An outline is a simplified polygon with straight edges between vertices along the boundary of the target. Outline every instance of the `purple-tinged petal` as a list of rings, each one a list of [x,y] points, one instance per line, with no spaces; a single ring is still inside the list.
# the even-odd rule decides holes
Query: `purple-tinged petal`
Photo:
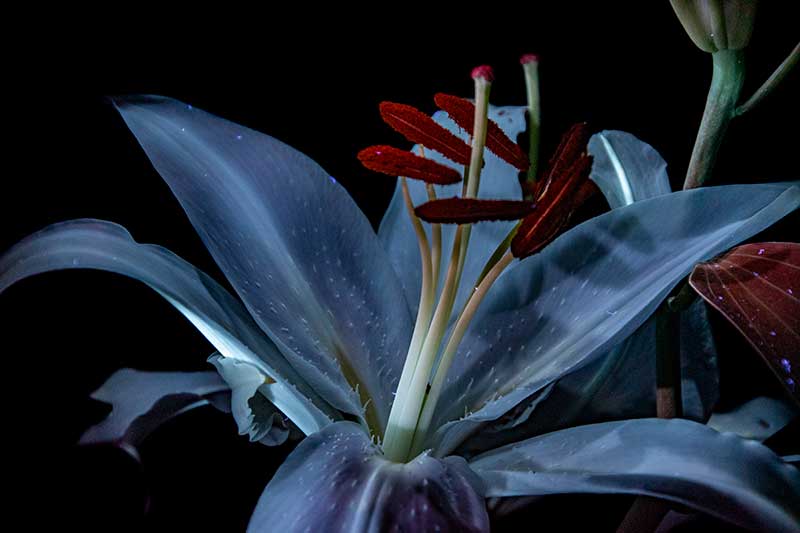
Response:
[[[248,533],[275,531],[284,533],[325,531],[331,533],[376,533],[394,531],[489,532],[489,522],[479,480],[461,457],[451,457],[441,460],[423,455],[404,465],[387,461],[361,428],[348,421],[331,425],[301,442],[275,474],[259,500],[248,527]]]

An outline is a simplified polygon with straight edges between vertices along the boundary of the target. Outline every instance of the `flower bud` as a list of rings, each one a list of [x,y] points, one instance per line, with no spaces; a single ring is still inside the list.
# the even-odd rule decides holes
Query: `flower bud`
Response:
[[[696,46],[705,51],[711,53],[726,49],[739,50],[747,46],[751,36],[757,4],[757,0],[669,0],[681,23]]]

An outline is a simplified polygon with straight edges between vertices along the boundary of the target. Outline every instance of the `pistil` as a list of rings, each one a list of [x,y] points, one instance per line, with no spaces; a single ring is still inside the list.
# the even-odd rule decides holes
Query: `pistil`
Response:
[[[527,108],[529,139],[529,151],[528,156],[530,163],[527,173],[526,180],[531,184],[535,182],[537,178],[537,174],[539,154],[539,134],[541,123],[541,111],[538,68],[538,56],[531,54],[525,54],[520,58],[520,62],[523,68],[525,78],[527,101]]]

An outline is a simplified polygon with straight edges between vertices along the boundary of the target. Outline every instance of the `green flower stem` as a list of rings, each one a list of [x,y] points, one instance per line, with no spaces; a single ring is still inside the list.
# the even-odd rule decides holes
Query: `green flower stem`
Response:
[[[734,116],[739,116],[749,111],[774,90],[786,76],[797,64],[800,59],[800,43],[798,43],[789,55],[778,67],[758,90],[743,104],[735,110]]]
[[[680,312],[672,312],[665,301],[656,312],[656,409],[658,418],[676,418],[682,416],[681,373],[680,356]],[[670,508],[670,503],[645,496],[638,496],[617,529],[617,533],[638,533],[656,530]],[[680,297],[682,290],[677,296],[667,299],[670,301]]]
[[[680,348],[680,313],[671,312],[666,304],[662,304],[656,315],[656,399],[657,417],[662,418],[674,418],[682,416],[681,373]]]
[[[697,298],[697,294],[686,280],[675,295],[670,297],[666,300],[669,310],[673,312],[680,312],[686,310]]]
[[[742,50],[720,50],[712,54],[713,64],[712,80],[702,120],[698,132],[683,189],[689,189],[701,186],[711,175],[721,143],[730,121],[734,116],[744,78],[744,66]]]
[[[530,166],[527,173],[527,181],[532,183],[536,181],[538,166],[540,138],[541,114],[541,110],[538,69],[538,61],[530,61],[523,64],[526,85],[529,139],[529,154]]]

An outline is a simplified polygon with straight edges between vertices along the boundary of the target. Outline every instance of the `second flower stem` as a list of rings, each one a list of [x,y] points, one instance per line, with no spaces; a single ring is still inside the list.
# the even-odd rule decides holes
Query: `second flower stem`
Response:
[[[744,66],[742,50],[721,50],[712,54],[713,66],[712,80],[704,112],[695,143],[683,189],[689,189],[699,187],[710,177],[724,136],[730,121],[735,115],[737,104],[744,79]]]

